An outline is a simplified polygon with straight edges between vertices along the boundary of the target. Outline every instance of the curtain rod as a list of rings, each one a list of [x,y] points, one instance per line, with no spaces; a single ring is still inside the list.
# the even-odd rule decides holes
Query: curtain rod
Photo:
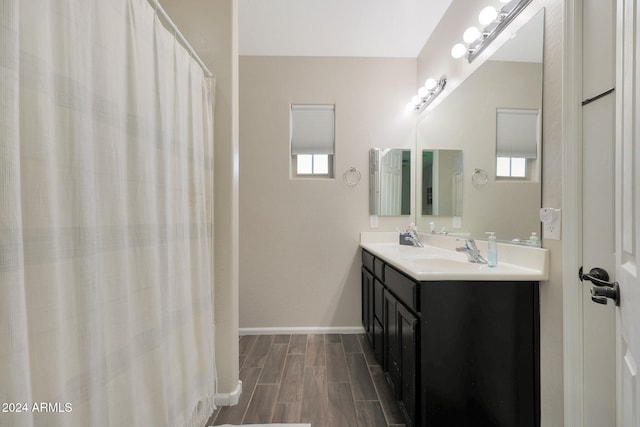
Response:
[[[165,20],[167,24],[174,33],[174,34],[183,45],[189,52],[192,58],[198,63],[205,73],[206,77],[213,77],[213,75],[187,40],[183,35],[167,13],[160,4],[158,0],[147,0],[154,8],[157,14],[159,14],[162,19]]]

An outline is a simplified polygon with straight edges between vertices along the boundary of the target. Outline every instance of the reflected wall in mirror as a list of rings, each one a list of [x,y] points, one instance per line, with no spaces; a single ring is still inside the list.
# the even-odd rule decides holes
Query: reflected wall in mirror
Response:
[[[463,194],[463,155],[461,150],[422,150],[422,215],[457,217],[462,216]]]
[[[540,166],[541,143],[539,136],[540,125],[538,121],[538,136],[534,154],[529,153],[522,156],[526,162],[526,177],[497,176],[498,157],[505,157],[505,151],[499,151],[497,140],[498,111],[533,111],[537,121],[542,112],[542,54],[545,10],[541,10],[511,38],[437,106],[420,118],[417,127],[417,152],[430,151],[459,150],[465,153],[462,171],[462,202],[464,209],[460,218],[453,212],[435,214],[426,212],[424,199],[429,194],[424,188],[425,176],[430,173],[418,162],[416,200],[422,215],[417,216],[418,228],[423,231],[429,229],[429,223],[434,222],[437,229],[446,228],[449,232],[470,234],[473,238],[486,238],[485,231],[495,231],[498,240],[527,239],[532,232],[540,232],[539,209],[541,205]],[[483,186],[473,186],[471,178],[475,169],[487,171],[489,181]]]
[[[372,148],[370,152],[370,215],[390,216],[411,215],[411,150],[403,149],[388,149]]]

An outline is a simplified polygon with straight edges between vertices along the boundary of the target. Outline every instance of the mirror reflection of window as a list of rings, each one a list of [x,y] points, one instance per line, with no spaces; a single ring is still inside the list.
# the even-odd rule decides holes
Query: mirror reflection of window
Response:
[[[540,129],[539,120],[539,109],[511,109],[497,108],[496,113],[496,155],[497,159],[496,166],[496,176],[502,178],[528,178],[528,164],[536,161],[538,149]]]

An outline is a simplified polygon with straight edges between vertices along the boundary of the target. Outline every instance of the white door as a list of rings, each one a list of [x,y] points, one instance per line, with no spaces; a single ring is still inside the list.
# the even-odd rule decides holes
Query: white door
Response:
[[[613,275],[615,268],[615,222],[614,218],[615,192],[615,102],[617,93],[611,91],[615,84],[615,0],[583,0],[582,5],[582,83],[581,87],[582,157],[582,256],[581,263],[587,275],[593,267],[602,268]],[[615,306],[610,302],[604,306],[605,299],[595,299],[601,303],[592,302],[591,283],[587,280],[582,283],[582,319],[581,323],[582,341],[582,412],[580,426],[585,427],[595,427],[614,426],[616,417],[615,316]]]
[[[637,133],[640,129],[640,87],[639,64],[640,33],[637,29],[640,13],[638,0],[618,0],[617,13],[617,59],[616,146],[616,256],[615,260],[616,278],[620,286],[620,304],[617,310],[617,334],[616,357],[617,383],[617,427],[640,427],[640,381],[637,370],[640,359],[640,280],[637,269],[640,265],[640,146]]]
[[[570,148],[566,164],[582,171],[574,178],[566,178],[566,191],[577,190],[579,196],[566,198],[583,206],[572,218],[579,225],[565,224],[570,236],[581,242],[575,247],[571,241],[565,242],[568,249],[563,252],[569,269],[583,265],[587,275],[593,267],[601,267],[609,273],[608,284],[619,283],[619,306],[615,305],[612,299],[595,294],[596,300],[607,305],[591,302],[593,284],[586,279],[582,285],[582,298],[575,302],[571,277],[574,272],[565,270],[567,282],[565,307],[566,327],[565,396],[565,419],[568,426],[603,426],[640,427],[640,383],[637,372],[637,362],[640,355],[640,282],[637,271],[640,258],[640,148],[635,136],[640,129],[640,86],[640,65],[637,60],[640,46],[640,37],[636,30],[638,23],[638,0],[567,0],[571,11],[568,22],[575,38],[566,53],[573,60],[568,63],[575,75],[571,74],[566,84],[578,83],[568,93],[587,101],[575,118],[580,122],[580,143]],[[596,291],[613,297],[615,286],[607,286],[596,279]],[[573,156],[581,156],[580,165],[570,162]],[[615,93],[607,90],[615,86]],[[564,124],[571,127],[571,119]]]

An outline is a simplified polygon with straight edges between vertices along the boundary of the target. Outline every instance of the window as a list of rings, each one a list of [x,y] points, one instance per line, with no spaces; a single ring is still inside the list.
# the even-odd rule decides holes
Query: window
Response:
[[[296,165],[296,175],[329,175],[329,159],[330,155],[326,154],[298,154],[295,159]]]
[[[497,170],[496,175],[499,177],[524,178],[527,176],[526,172],[527,160],[526,158],[512,157],[502,157],[498,156],[497,159]]]
[[[291,108],[290,124],[291,128],[291,166],[292,176],[296,178],[322,178],[333,177],[334,145],[334,105],[307,105],[293,104]]]

